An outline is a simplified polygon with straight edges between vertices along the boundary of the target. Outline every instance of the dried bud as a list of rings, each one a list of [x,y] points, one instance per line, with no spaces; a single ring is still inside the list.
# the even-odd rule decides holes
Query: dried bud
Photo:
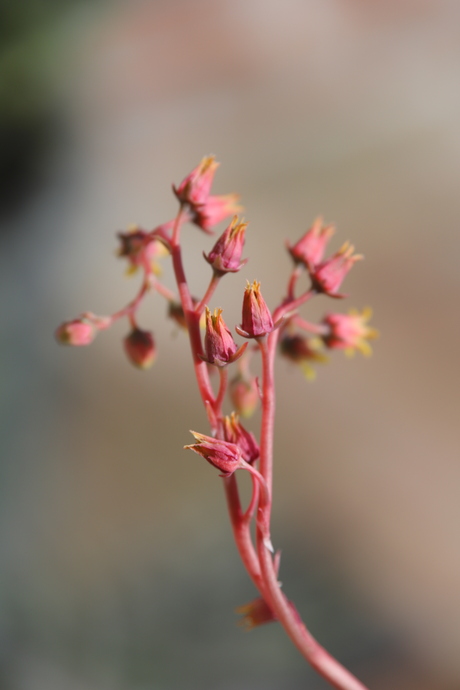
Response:
[[[252,377],[249,378],[239,373],[229,382],[229,395],[233,406],[239,415],[248,418],[253,414],[259,401],[259,393],[256,378]]]
[[[243,459],[248,463],[251,464],[259,458],[260,450],[257,442],[253,434],[245,429],[239,421],[238,417],[234,412],[229,416],[224,417],[223,422],[224,436],[225,440],[235,444],[240,448]]]
[[[228,477],[242,465],[242,458],[241,451],[237,445],[192,431],[191,432],[197,443],[185,446],[184,449],[189,449],[202,456],[212,465],[223,472],[221,476]]]
[[[55,333],[55,336],[59,343],[74,346],[82,346],[89,345],[94,339],[96,332],[92,324],[84,319],[80,318],[67,322],[65,322],[59,326]]]
[[[287,243],[287,248],[295,263],[303,263],[310,271],[321,262],[327,244],[335,231],[334,225],[323,226],[323,218],[317,217],[311,227],[299,241],[292,247]]]
[[[255,338],[263,336],[271,332],[274,326],[271,314],[264,300],[260,291],[260,283],[254,281],[251,286],[248,281],[244,295],[242,313],[242,325],[236,330],[243,336],[249,338]]]
[[[300,366],[305,374],[306,378],[311,379],[315,378],[316,373],[311,364],[312,362],[325,363],[328,359],[319,350],[321,346],[321,341],[317,338],[309,338],[296,334],[294,335],[284,334],[280,341],[280,351],[283,356]]]
[[[368,326],[366,322],[372,317],[372,309],[366,308],[361,314],[355,310],[351,310],[348,315],[342,314],[330,314],[326,316],[323,322],[329,329],[327,334],[323,336],[324,342],[328,348],[345,350],[346,354],[353,354],[358,349],[363,355],[368,356],[373,352],[368,340],[374,339],[378,337],[378,331]]]
[[[354,247],[346,242],[332,257],[318,265],[311,274],[313,285],[318,292],[324,293],[332,297],[338,298],[345,297],[338,291],[345,277],[356,261],[362,259],[363,255],[353,255]]]
[[[259,597],[250,602],[235,609],[236,613],[242,616],[238,624],[243,627],[248,631],[254,628],[267,623],[272,622],[277,620],[277,618],[263,598]]]
[[[206,306],[206,331],[204,341],[204,346],[206,355],[205,360],[209,363],[218,366],[223,366],[234,361],[241,356],[248,343],[239,348],[233,338],[222,317],[222,309],[216,309],[213,314]]]
[[[241,262],[241,256],[244,244],[244,239],[247,223],[239,222],[238,217],[234,216],[232,221],[222,235],[218,240],[208,255],[204,254],[206,261],[211,264],[217,274],[224,274],[227,272],[237,272],[245,265],[246,261]]]
[[[131,332],[124,340],[124,348],[129,360],[137,367],[143,369],[149,368],[153,363],[156,357],[156,348],[153,336],[151,332],[142,330],[136,327]]]

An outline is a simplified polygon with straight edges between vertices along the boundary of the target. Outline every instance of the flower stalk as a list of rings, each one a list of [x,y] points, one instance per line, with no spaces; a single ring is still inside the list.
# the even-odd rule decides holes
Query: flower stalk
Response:
[[[333,298],[344,297],[339,291],[346,275],[361,257],[348,242],[328,259],[324,254],[335,229],[318,218],[298,242],[286,247],[294,263],[287,281],[285,298],[271,311],[263,298],[259,282],[247,283],[243,296],[241,325],[234,330],[247,341],[242,345],[237,344],[222,315],[222,309],[209,306],[222,279],[229,273],[237,273],[248,261],[242,258],[247,223],[239,221],[236,195],[211,196],[211,189],[218,163],[209,155],[178,185],[172,187],[180,205],[176,217],[149,232],[136,228],[119,235],[121,242],[120,256],[128,260],[130,273],[141,268],[142,283],[136,296],[129,304],[108,317],[99,317],[89,312],[62,324],[56,331],[57,341],[69,345],[88,345],[99,330],[105,330],[122,317],[128,319],[130,331],[124,342],[125,352],[132,363],[142,369],[150,368],[157,356],[154,334],[138,325],[137,313],[148,292],[166,300],[170,317],[187,330],[198,391],[209,423],[210,433],[192,432],[195,443],[185,446],[220,471],[225,491],[230,522],[239,555],[260,596],[241,609],[244,627],[250,628],[277,620],[299,651],[328,683],[339,690],[366,690],[365,686],[328,653],[311,635],[294,606],[282,592],[278,577],[280,555],[274,553],[270,535],[273,494],[273,456],[276,401],[274,369],[278,348],[292,363],[311,366],[326,359],[321,349],[370,352],[368,340],[377,337],[377,331],[367,325],[372,311],[352,312],[346,315],[328,313],[317,325],[301,316],[299,310],[318,294]],[[211,272],[209,284],[201,299],[192,297],[182,258],[181,231],[187,221],[210,235],[216,225],[230,216],[231,221],[208,254],[203,254]],[[236,470],[246,471],[251,475],[252,491],[248,505],[242,509]],[[258,438],[240,423],[239,414],[249,417],[259,404],[262,410]],[[175,282],[175,291],[162,282],[160,259],[171,256]],[[251,374],[248,363],[259,352],[261,359],[261,380]],[[311,286],[298,295],[298,281],[304,272],[310,276]],[[231,414],[224,414],[226,398],[234,405]],[[214,385],[210,377],[210,369],[218,371],[218,384]],[[203,337],[200,324],[202,315],[207,323]],[[229,377],[228,366],[237,367],[236,375]],[[250,530],[255,523],[255,544]]]

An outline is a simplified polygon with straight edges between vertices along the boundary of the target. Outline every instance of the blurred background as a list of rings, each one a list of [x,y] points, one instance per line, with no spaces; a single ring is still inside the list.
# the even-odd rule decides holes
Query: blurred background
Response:
[[[373,305],[373,325],[382,332],[370,360],[336,355],[311,384],[285,360],[278,364],[274,545],[282,549],[281,580],[316,637],[373,690],[457,690],[460,686],[460,527],[459,336],[460,6],[455,0],[173,0],[129,1],[1,0],[0,7],[1,282],[0,689],[8,690],[326,689],[275,624],[244,634],[235,624],[234,609],[256,595],[234,549],[219,478],[209,465],[182,451],[190,428],[207,431],[193,382],[186,339],[165,316],[165,305],[157,296],[146,301],[141,324],[155,331],[159,362],[147,373],[135,371],[123,355],[121,340],[128,330],[124,322],[98,337],[90,348],[60,349],[52,337],[55,326],[87,309],[103,315],[118,309],[134,295],[138,278],[124,278],[125,265],[115,258],[115,232],[136,221],[148,229],[172,217],[177,207],[170,190],[208,153],[221,160],[214,193],[240,192],[249,226],[245,254],[251,261],[238,275],[225,278],[213,306],[224,306],[228,324],[238,323],[245,279],[259,279],[268,304],[277,304],[291,266],[283,242],[297,240],[319,213],[339,227],[332,249],[349,238],[366,257],[346,280],[347,301],[332,304],[323,298],[302,313],[309,319],[331,310]],[[192,226],[184,233],[192,291],[199,296],[210,276],[200,254],[214,242]]]

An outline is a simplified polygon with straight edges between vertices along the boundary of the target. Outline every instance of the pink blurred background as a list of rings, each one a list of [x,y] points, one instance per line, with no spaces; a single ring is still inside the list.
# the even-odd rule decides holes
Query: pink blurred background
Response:
[[[454,690],[460,687],[460,564],[459,297],[460,49],[460,5],[453,0],[370,2],[355,0],[216,0],[124,1],[73,5],[61,7],[44,60],[53,119],[34,185],[2,219],[2,353],[0,687],[9,690],[110,690],[325,688],[275,625],[244,635],[234,624],[233,608],[255,596],[233,546],[219,479],[210,467],[182,451],[190,427],[204,431],[205,420],[193,382],[186,339],[165,317],[165,304],[153,297],[142,311],[145,326],[154,328],[159,348],[158,364],[148,373],[135,372],[122,353],[123,324],[99,336],[90,349],[59,349],[51,335],[59,322],[88,309],[101,314],[113,312],[133,295],[138,282],[123,277],[124,266],[115,257],[115,233],[134,221],[149,228],[172,217],[177,206],[169,188],[210,152],[221,161],[215,193],[240,192],[249,226],[245,255],[251,259],[239,275],[226,278],[213,306],[224,306],[228,323],[238,323],[244,280],[257,278],[270,305],[282,296],[290,264],[283,242],[297,240],[319,213],[339,227],[333,249],[349,238],[366,258],[345,281],[349,300],[331,308],[374,307],[373,325],[382,332],[371,359],[334,357],[312,384],[284,360],[278,364],[274,542],[282,551],[281,580],[315,635],[373,690]],[[204,289],[210,275],[200,255],[213,241],[192,227],[186,232],[187,268],[195,295]],[[305,315],[318,316],[332,305],[320,299]]]

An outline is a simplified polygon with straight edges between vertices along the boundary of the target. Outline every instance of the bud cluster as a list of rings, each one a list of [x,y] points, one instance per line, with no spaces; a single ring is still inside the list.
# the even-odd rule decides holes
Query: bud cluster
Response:
[[[224,321],[222,308],[211,306],[215,291],[222,279],[243,269],[249,260],[242,258],[248,224],[238,217],[237,194],[213,195],[211,190],[218,164],[212,156],[207,156],[173,190],[180,205],[176,217],[150,230],[134,226],[118,234],[120,244],[118,255],[128,260],[128,274],[141,272],[142,280],[134,299],[112,315],[103,317],[87,312],[60,325],[54,334],[60,343],[79,347],[90,344],[99,331],[106,330],[119,319],[126,318],[130,329],[123,340],[123,348],[129,362],[141,370],[149,369],[156,359],[157,351],[153,332],[138,325],[138,311],[149,293],[166,300],[168,317],[188,333],[197,385],[210,427],[210,435],[192,431],[195,442],[185,446],[220,471],[223,478],[235,540],[244,564],[261,595],[240,609],[243,625],[249,629],[271,621],[280,620],[292,638],[303,641],[298,645],[305,657],[336,687],[346,690],[365,686],[340,684],[347,672],[330,657],[314,650],[315,641],[311,642],[299,630],[302,624],[294,605],[280,593],[278,580],[279,553],[274,555],[270,534],[275,396],[274,364],[276,351],[301,368],[308,378],[314,378],[316,365],[327,361],[326,351],[343,350],[348,354],[358,351],[367,356],[372,352],[368,341],[377,337],[377,331],[368,326],[371,309],[343,314],[327,312],[319,323],[312,323],[301,317],[300,310],[311,298],[321,295],[337,299],[345,296],[340,292],[343,281],[356,262],[362,258],[348,241],[327,259],[325,253],[336,228],[318,217],[296,244],[286,246],[294,264],[287,281],[285,297],[271,310],[265,301],[258,280],[247,281],[241,299],[241,323],[231,328]],[[192,296],[183,265],[180,230],[188,221],[210,235],[217,224],[230,218],[230,222],[209,251],[203,252],[204,266],[210,275],[208,288],[200,299]],[[235,474],[236,470],[246,470],[252,477],[252,497],[243,512]],[[172,289],[161,280],[161,259],[172,257],[175,285]],[[260,427],[258,437],[241,423],[240,417],[248,418],[260,407]],[[261,357],[260,378],[251,372],[252,357],[257,354]],[[302,291],[297,286],[302,273],[310,277],[310,286]],[[242,345],[235,341],[233,332],[247,340]],[[223,408],[228,402],[231,408],[227,415]],[[229,378],[228,369],[235,366],[233,375]],[[212,372],[218,380],[217,385],[211,378]]]

